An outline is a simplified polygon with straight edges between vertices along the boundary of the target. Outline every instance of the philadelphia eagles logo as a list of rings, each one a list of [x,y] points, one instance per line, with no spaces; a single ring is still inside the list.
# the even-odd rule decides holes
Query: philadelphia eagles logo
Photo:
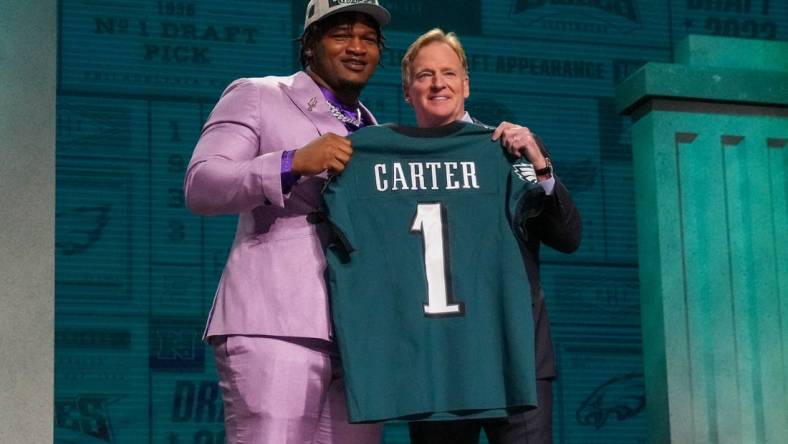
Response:
[[[537,179],[533,165],[523,159],[519,159],[517,162],[512,165],[513,171],[519,179],[525,182],[536,183]]]
[[[580,31],[599,32],[594,29],[600,29],[606,34],[609,30],[624,33],[630,33],[640,28],[642,21],[638,12],[636,0],[513,0],[510,17],[516,21],[521,21],[529,24],[536,23],[553,26],[564,26],[564,28],[553,27],[553,29],[575,29]],[[584,26],[592,23],[600,26],[596,28]],[[575,28],[571,28],[574,24]]]

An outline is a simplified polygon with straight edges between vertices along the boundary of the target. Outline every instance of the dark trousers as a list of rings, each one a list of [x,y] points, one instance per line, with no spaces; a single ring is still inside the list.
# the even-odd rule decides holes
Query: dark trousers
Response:
[[[413,422],[409,424],[409,431],[412,444],[479,444],[480,432],[483,428],[490,444],[552,444],[552,379],[539,379],[537,383],[538,408],[524,413],[511,416],[507,418],[499,418],[475,420],[441,421],[431,421]]]

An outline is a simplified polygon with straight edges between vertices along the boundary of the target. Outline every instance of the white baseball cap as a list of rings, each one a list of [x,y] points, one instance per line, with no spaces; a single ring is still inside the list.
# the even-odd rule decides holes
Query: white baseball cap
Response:
[[[310,0],[307,6],[305,15],[304,30],[314,23],[334,14],[342,12],[361,12],[369,15],[378,23],[381,28],[389,23],[391,17],[389,11],[382,7],[377,0]]]

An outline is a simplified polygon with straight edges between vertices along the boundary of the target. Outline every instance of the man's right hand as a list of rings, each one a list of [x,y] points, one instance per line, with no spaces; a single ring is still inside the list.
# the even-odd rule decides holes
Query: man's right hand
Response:
[[[292,171],[299,174],[308,176],[318,174],[326,170],[333,174],[339,173],[344,170],[346,165],[352,156],[352,148],[350,140],[344,137],[331,133],[326,133],[310,142],[301,148],[297,149],[293,157],[292,167]]]

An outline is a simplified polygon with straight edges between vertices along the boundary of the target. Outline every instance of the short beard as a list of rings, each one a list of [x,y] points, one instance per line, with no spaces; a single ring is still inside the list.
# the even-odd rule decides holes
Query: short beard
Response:
[[[365,87],[366,83],[352,81],[340,79],[337,93],[342,94],[353,95],[358,97],[363,89]]]

